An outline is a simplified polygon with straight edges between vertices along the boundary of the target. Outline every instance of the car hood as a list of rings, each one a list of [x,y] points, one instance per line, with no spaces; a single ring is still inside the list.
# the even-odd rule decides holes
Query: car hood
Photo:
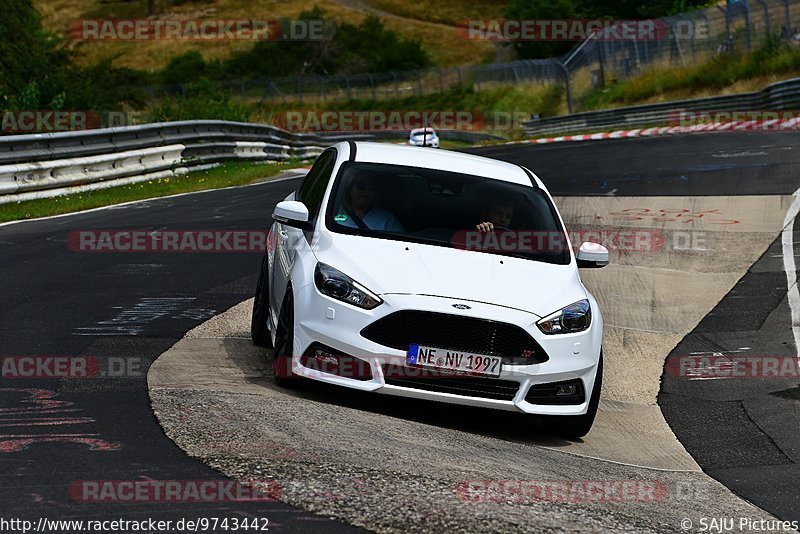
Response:
[[[315,250],[318,260],[343,272],[379,295],[408,294],[436,296],[492,304],[516,309],[542,317],[576,301],[587,298],[575,265],[556,265],[518,258],[438,246],[342,234],[328,234]]]

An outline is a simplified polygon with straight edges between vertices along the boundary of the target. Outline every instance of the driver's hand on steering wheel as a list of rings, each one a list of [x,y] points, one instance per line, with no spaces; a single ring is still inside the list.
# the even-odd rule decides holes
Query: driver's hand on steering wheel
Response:
[[[494,224],[490,222],[483,222],[476,225],[476,230],[480,231],[481,232],[489,232],[494,230]]]

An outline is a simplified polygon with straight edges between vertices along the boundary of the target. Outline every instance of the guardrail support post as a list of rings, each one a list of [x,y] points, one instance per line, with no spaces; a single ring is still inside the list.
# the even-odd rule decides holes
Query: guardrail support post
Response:
[[[787,32],[791,35],[792,28],[791,23],[790,13],[789,0],[784,0],[785,17]]]
[[[605,87],[605,73],[603,53],[603,46],[601,41],[596,41],[595,44],[597,51],[597,56],[599,68],[600,84],[601,88]]]
[[[770,21],[770,17],[768,5],[765,0],[756,0],[763,8],[764,12],[765,24],[766,33],[769,35],[771,34]]]
[[[715,6],[723,13],[725,18],[726,32],[725,39],[732,43],[732,38],[730,26],[730,17],[728,11],[724,8],[719,5]]]
[[[567,97],[568,113],[572,114],[573,110],[570,80],[570,76],[569,71],[566,66],[557,59],[553,59],[553,62],[560,67],[563,73],[564,80]]]
[[[749,52],[752,48],[752,37],[750,15],[749,2],[745,2],[745,18],[746,32],[747,46]]]

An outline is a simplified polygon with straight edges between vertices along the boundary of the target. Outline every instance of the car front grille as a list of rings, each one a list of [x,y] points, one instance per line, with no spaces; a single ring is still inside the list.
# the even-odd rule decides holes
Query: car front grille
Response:
[[[492,320],[419,310],[402,310],[388,315],[369,325],[360,332],[363,337],[379,344],[399,350],[407,351],[411,344],[440,348],[485,355],[500,356],[504,364],[515,364],[519,365],[541,363],[548,360],[548,355],[530,334],[518,326]]]
[[[387,364],[383,364],[382,368],[386,384],[439,393],[443,393],[497,400],[512,401],[520,386],[518,382],[506,380],[451,374],[440,371],[435,371],[428,373],[420,373],[420,369]]]

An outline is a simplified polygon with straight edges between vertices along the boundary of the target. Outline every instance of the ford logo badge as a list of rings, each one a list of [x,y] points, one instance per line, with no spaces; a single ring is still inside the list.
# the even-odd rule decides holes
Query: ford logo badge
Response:
[[[467,305],[463,304],[453,304],[452,306],[457,309],[462,310],[472,309],[471,308],[471,307]]]

